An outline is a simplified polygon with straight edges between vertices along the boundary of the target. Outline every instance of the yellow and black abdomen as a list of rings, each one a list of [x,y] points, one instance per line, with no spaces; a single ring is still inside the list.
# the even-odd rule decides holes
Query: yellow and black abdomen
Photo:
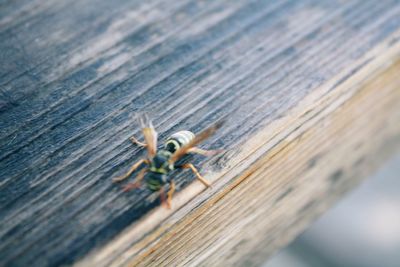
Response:
[[[194,139],[195,136],[194,133],[190,132],[191,131],[183,130],[185,131],[180,131],[173,134],[168,138],[165,144],[165,149],[173,153],[181,147],[184,146]]]

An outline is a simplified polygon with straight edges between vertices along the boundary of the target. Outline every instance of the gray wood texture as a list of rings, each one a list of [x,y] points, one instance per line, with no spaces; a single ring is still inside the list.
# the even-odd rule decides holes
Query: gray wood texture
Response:
[[[305,110],[295,109],[292,114],[293,118],[284,119],[284,128],[280,124],[281,131],[272,131],[276,127],[267,126],[268,131],[255,136],[248,146],[254,148],[244,155],[239,155],[236,162],[229,170],[220,172],[211,189],[199,193],[193,201],[183,202],[182,208],[174,214],[166,214],[161,210],[156,210],[147,216],[137,224],[130,227],[105,247],[80,262],[80,266],[259,266],[278,248],[286,244],[304,229],[314,219],[374,170],[400,148],[400,75],[400,45],[397,49],[397,63],[382,74],[370,79],[364,80],[372,74],[364,68],[358,76],[338,87],[333,91],[326,93],[327,87],[323,87],[318,98],[313,94],[315,103],[310,102]],[[179,197],[188,195],[193,189],[191,184]],[[388,57],[380,63],[392,61]],[[180,204],[176,198],[175,205]]]
[[[201,146],[205,148],[223,147],[229,151],[223,155],[208,159],[197,156],[187,157],[206,175],[233,167],[232,160],[256,134],[285,116],[315,90],[340,73],[346,72],[326,92],[333,92],[373,59],[364,56],[389,38],[387,49],[399,45],[400,15],[400,2],[395,0],[371,1],[322,1],[312,0],[290,1],[148,1],[106,0],[62,1],[17,0],[0,2],[0,266],[56,266],[75,263],[94,249],[102,247],[128,227],[136,224],[159,205],[157,196],[144,189],[124,194],[119,185],[111,183],[111,178],[121,174],[136,160],[145,155],[144,151],[132,145],[128,139],[131,135],[140,136],[140,130],[135,117],[138,112],[149,111],[162,140],[175,131],[185,129],[197,132],[224,115],[228,118],[225,127]],[[195,178],[189,171],[174,173],[178,191],[186,190]],[[253,162],[246,162],[245,167],[251,166]]]

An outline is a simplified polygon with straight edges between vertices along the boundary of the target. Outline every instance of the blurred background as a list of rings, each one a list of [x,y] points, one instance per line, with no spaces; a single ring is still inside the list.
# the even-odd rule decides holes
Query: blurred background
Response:
[[[400,153],[389,161],[376,173],[366,180],[357,188],[341,200],[287,247],[279,252],[263,265],[263,267],[364,267],[400,267]]]

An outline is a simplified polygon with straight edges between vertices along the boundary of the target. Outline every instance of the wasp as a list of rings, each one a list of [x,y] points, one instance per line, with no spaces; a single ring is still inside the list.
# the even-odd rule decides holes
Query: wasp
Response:
[[[133,144],[147,148],[147,157],[138,161],[123,175],[113,179],[114,182],[119,182],[127,178],[137,169],[144,164],[146,167],[140,170],[135,181],[124,186],[123,190],[128,191],[132,189],[140,187],[143,180],[143,178],[148,189],[154,192],[158,191],[160,195],[161,201],[167,208],[171,208],[171,203],[175,188],[175,184],[173,178],[169,175],[172,170],[179,169],[190,169],[196,175],[197,179],[207,187],[211,184],[205,179],[201,175],[194,165],[190,163],[182,164],[177,164],[178,160],[188,153],[193,153],[205,156],[213,156],[223,150],[206,150],[196,147],[200,143],[215,133],[223,125],[223,119],[196,135],[190,131],[185,130],[176,132],[167,138],[163,148],[157,150],[157,134],[151,121],[145,113],[139,117],[139,122],[142,128],[142,132],[144,136],[145,142],[140,142],[133,135],[130,139]],[[169,183],[169,190],[165,198],[164,186]]]

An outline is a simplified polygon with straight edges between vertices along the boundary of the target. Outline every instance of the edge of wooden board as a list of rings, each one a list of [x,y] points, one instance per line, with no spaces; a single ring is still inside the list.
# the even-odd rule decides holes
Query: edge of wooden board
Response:
[[[168,244],[184,228],[196,222],[200,216],[207,216],[208,211],[222,200],[228,199],[227,196],[247,183],[251,183],[249,178],[260,172],[269,161],[286,153],[287,147],[297,146],[300,139],[307,135],[306,131],[300,133],[298,129],[305,126],[314,124],[320,119],[342,108],[341,106],[356,95],[362,87],[367,87],[372,80],[383,75],[390,69],[399,65],[400,55],[400,43],[396,42],[400,37],[399,31],[338,75],[314,91],[303,100],[285,116],[275,121],[260,131],[247,142],[239,148],[232,150],[226,167],[221,172],[209,174],[206,178],[214,183],[211,189],[205,190],[202,184],[198,182],[193,183],[174,196],[172,210],[167,210],[161,207],[155,209],[138,222],[129,227],[113,240],[103,247],[95,250],[75,265],[80,266],[113,266],[136,265],[156,251],[163,250],[163,245]],[[274,195],[287,195],[291,189],[280,187],[273,188]],[[280,244],[285,244],[293,235],[287,236]],[[274,181],[270,180],[271,187]]]

